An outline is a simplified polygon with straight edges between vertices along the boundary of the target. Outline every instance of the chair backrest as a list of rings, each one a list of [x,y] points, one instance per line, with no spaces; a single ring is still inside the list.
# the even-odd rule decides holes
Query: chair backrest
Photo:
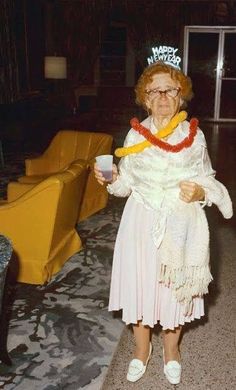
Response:
[[[111,135],[103,133],[88,132],[84,132],[68,130],[60,130],[56,135],[51,142],[47,150],[45,151],[44,156],[47,160],[50,160],[50,170],[53,171],[61,170],[62,169],[72,162],[78,159],[81,159],[89,162],[97,156],[101,154],[109,154],[111,150],[113,138]]]

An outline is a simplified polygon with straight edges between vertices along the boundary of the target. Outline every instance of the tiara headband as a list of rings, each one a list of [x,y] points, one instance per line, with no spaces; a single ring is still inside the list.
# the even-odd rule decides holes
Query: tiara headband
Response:
[[[158,47],[152,47],[152,54],[151,56],[147,58],[148,65],[150,65],[154,64],[159,61],[161,61],[168,65],[170,65],[180,70],[180,66],[181,58],[175,53],[179,50],[178,49],[171,46],[160,46]]]

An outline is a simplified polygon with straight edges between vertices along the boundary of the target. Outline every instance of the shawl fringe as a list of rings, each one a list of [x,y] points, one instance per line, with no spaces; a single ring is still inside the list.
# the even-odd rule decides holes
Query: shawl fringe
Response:
[[[168,265],[162,264],[160,271],[160,276],[159,281],[164,283],[167,287],[171,287],[178,302],[185,304],[189,304],[194,296],[201,296],[204,294],[208,293],[208,287],[209,283],[213,280],[208,264],[203,266],[184,266],[180,268],[174,268]]]

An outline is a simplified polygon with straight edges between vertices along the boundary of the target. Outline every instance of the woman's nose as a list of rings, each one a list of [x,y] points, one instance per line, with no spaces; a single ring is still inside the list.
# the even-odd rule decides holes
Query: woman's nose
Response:
[[[160,97],[161,98],[167,99],[165,98],[167,98],[166,91],[159,91]]]

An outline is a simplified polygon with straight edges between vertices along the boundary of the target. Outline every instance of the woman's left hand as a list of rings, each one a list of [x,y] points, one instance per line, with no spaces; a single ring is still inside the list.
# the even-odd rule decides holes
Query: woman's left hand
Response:
[[[181,200],[187,203],[204,200],[205,196],[205,192],[203,188],[199,185],[196,183],[188,181],[181,181],[179,184],[180,188],[180,192],[179,196]]]

